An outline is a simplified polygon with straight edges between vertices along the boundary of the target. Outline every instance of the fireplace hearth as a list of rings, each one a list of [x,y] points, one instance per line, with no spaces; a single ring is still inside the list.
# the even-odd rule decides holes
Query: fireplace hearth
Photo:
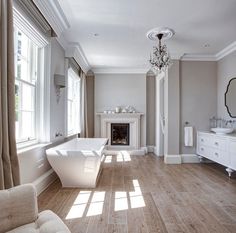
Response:
[[[130,132],[129,127],[130,127],[129,123],[111,123],[111,145],[126,146],[130,145],[129,140],[130,142]]]

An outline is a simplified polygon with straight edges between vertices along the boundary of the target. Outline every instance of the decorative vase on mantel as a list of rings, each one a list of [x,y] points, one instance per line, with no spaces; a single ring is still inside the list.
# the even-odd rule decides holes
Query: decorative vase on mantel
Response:
[[[121,111],[121,107],[117,106],[115,109],[115,113],[120,113]]]

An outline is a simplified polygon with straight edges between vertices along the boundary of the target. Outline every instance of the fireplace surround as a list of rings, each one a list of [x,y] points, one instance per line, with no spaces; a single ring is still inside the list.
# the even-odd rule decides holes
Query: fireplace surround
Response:
[[[140,155],[144,155],[146,153],[147,149],[144,145],[144,147],[141,146],[141,120],[143,115],[144,117],[144,113],[119,113],[115,114],[101,113],[96,113],[96,114],[100,119],[100,127],[99,131],[100,131],[99,137],[105,138],[109,138],[108,144],[106,148],[106,154],[112,154],[112,155],[116,154],[120,151],[124,150],[129,151],[130,154]],[[112,142],[112,134],[111,130],[112,128],[112,124],[121,124],[123,125],[128,124],[129,126],[129,144],[125,145],[117,144],[119,145],[114,145]]]

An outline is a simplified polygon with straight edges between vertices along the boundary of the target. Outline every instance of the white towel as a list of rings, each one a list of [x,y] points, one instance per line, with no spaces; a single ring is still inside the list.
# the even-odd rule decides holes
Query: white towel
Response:
[[[185,142],[185,146],[192,147],[193,145],[193,127],[189,126],[188,127],[184,127],[184,134]]]

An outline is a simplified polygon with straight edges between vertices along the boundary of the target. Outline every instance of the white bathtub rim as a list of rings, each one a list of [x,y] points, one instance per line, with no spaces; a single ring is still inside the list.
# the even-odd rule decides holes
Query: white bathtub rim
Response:
[[[58,156],[63,155],[63,157],[66,156],[64,157],[68,156],[68,153],[66,154],[65,152],[78,152],[83,151],[87,153],[90,151],[97,155],[98,156],[103,151],[106,144],[107,144],[108,138],[75,138],[67,142],[62,143],[54,147],[47,149],[46,152],[47,156]],[[77,148],[69,149],[71,142],[72,143],[76,141],[78,142],[82,141],[86,142],[93,141],[93,142],[97,141],[95,140],[103,142],[99,145],[99,148],[94,148],[94,144],[93,146],[91,145],[92,148],[91,149],[87,148]],[[88,146],[87,144],[86,146]],[[69,147],[67,147],[68,145]]]

